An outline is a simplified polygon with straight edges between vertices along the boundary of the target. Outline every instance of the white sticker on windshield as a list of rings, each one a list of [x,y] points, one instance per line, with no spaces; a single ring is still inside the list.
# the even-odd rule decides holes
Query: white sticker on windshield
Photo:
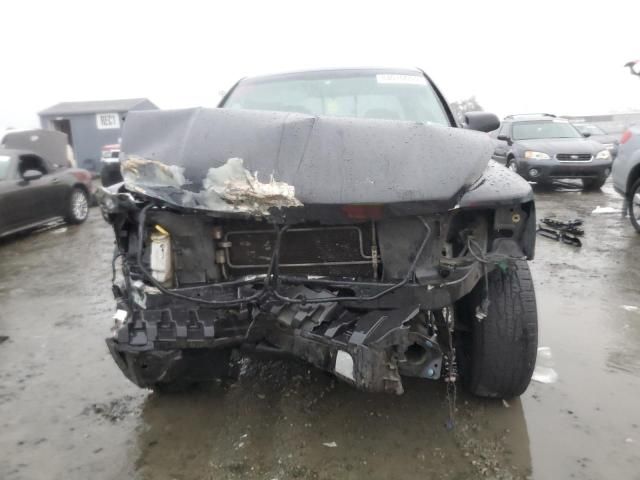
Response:
[[[422,76],[413,75],[393,74],[377,74],[376,77],[377,83],[384,84],[405,84],[422,85],[426,85],[426,79]]]

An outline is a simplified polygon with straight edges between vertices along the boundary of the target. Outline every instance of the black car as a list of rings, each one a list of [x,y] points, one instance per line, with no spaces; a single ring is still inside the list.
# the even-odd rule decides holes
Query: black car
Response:
[[[91,175],[88,171],[71,167],[67,151],[66,136],[57,132],[32,130],[6,134],[0,146],[0,237],[42,225],[61,218],[70,223],[82,223],[88,216],[89,200],[92,192]],[[54,134],[63,136],[65,141],[59,141]],[[33,147],[29,150],[15,147],[26,147]]]
[[[102,209],[114,229],[121,276],[113,287],[117,303],[113,335],[106,341],[113,357],[126,376],[137,385],[162,391],[177,389],[226,374],[232,350],[297,356],[363,390],[403,393],[402,376],[456,382],[459,375],[476,395],[504,398],[521,394],[529,384],[537,352],[537,315],[534,288],[526,259],[534,258],[535,208],[529,183],[489,159],[494,147],[485,133],[499,127],[497,116],[482,112],[467,113],[464,128],[457,124],[442,94],[422,71],[410,69],[342,69],[291,73],[242,79],[232,88],[217,109],[130,112],[123,133],[120,157],[124,183],[102,189]]]
[[[585,137],[567,120],[548,114],[533,114],[531,115],[513,115],[505,117],[497,133],[495,150],[492,158],[500,162],[529,181],[542,183],[557,179],[581,179],[586,189],[599,189],[605,182],[611,171],[612,157],[611,152],[600,143]]]

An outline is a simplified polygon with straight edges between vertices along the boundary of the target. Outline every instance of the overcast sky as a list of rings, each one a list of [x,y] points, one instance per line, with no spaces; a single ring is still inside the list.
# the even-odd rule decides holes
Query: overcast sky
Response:
[[[2,3],[2,76],[0,82],[0,128],[37,126],[36,112],[61,101],[147,97],[164,109],[216,104],[220,93],[242,76],[305,68],[343,66],[419,66],[430,74],[450,102],[475,95],[484,109],[502,115],[532,111],[565,114],[583,114],[640,109],[640,80],[622,67],[627,61],[640,58],[640,1],[610,1],[595,3],[562,1],[448,2],[437,8],[432,2],[319,0],[284,2],[273,0],[257,2],[171,1],[53,1],[9,0]]]

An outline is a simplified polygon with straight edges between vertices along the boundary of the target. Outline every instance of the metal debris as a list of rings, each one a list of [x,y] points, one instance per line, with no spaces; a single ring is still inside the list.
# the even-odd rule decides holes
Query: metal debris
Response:
[[[216,203],[217,199],[221,199],[233,207],[234,211],[246,211],[253,214],[267,215],[270,208],[274,207],[278,208],[303,206],[301,202],[295,198],[295,188],[287,183],[275,181],[272,174],[268,183],[260,182],[257,172],[252,173],[244,168],[242,158],[231,158],[223,165],[216,168],[210,168],[204,181],[204,185],[210,202]]]
[[[174,202],[179,198],[181,206],[218,212],[246,213],[257,216],[267,216],[271,208],[299,207],[303,205],[295,196],[295,187],[286,183],[277,181],[271,174],[269,182],[260,182],[257,171],[252,173],[244,167],[242,158],[230,158],[223,166],[210,168],[202,182],[202,188],[186,180],[183,167],[130,155],[122,162],[122,172],[125,186],[134,191],[169,202]]]
[[[584,230],[580,228],[583,224],[582,220],[578,219],[563,221],[549,217],[545,217],[540,222],[537,229],[537,233],[542,236],[571,245],[578,247],[582,247],[582,241],[577,237],[582,237],[584,234]]]

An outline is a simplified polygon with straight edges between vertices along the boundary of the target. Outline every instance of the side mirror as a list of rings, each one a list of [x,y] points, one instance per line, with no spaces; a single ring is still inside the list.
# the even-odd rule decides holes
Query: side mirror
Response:
[[[591,135],[591,133],[586,131],[582,133],[582,136],[586,138],[590,137]]]
[[[40,179],[43,175],[44,174],[40,171],[31,169],[32,170],[26,170],[22,175],[22,179],[27,182],[36,180]]]
[[[509,136],[502,134],[497,136],[497,139],[501,141],[509,142],[511,141]]]
[[[479,111],[474,111],[465,113],[465,128],[485,132],[490,132],[495,130],[500,127],[500,122],[497,116],[491,113]]]

